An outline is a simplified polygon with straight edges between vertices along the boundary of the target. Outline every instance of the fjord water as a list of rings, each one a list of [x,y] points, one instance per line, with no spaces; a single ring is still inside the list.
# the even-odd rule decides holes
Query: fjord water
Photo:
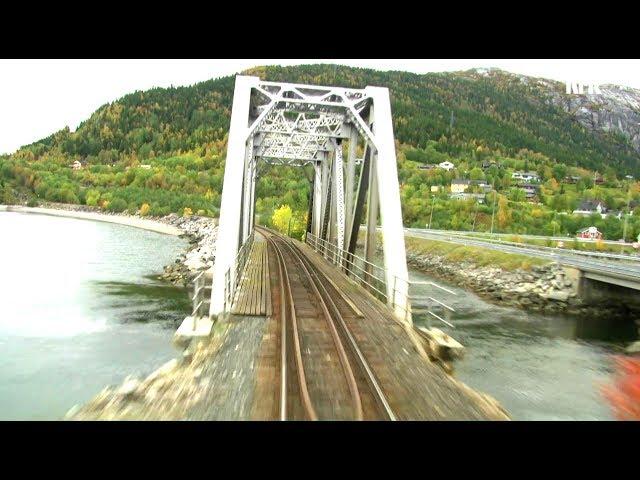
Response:
[[[129,374],[146,375],[179,353],[170,344],[176,327],[189,311],[187,290],[167,285],[155,277],[186,248],[186,240],[117,224],[40,215],[2,212],[0,216],[0,420],[59,420],[75,404],[85,402],[106,386],[118,384]]]
[[[446,303],[455,309],[450,321],[456,328],[451,328],[432,318],[432,326],[443,330],[465,346],[465,357],[454,364],[455,377],[470,386],[493,396],[504,406],[513,420],[613,420],[612,412],[601,393],[602,386],[611,384],[614,371],[613,355],[623,353],[624,346],[638,337],[633,321],[608,320],[537,314],[491,304],[471,293],[442,281],[434,280],[440,285],[452,290],[456,295],[451,295],[431,286],[420,286],[420,295],[430,295]],[[410,271],[410,279],[422,281],[435,281],[420,272]],[[417,325],[425,325],[428,319],[424,315],[413,318]]]

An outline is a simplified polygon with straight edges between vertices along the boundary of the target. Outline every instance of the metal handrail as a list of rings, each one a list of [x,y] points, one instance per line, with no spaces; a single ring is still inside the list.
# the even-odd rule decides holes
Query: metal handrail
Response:
[[[408,321],[409,315],[413,312],[423,312],[422,305],[418,305],[416,309],[411,308],[414,300],[425,300],[420,296],[413,296],[409,294],[411,285],[430,285],[456,296],[455,292],[430,281],[411,281],[407,278],[401,278],[392,274],[393,281],[392,298],[389,302],[389,296],[386,290],[386,277],[387,269],[371,262],[357,255],[347,252],[336,245],[307,232],[305,240],[316,252],[320,253],[328,260],[335,265],[346,268],[347,273],[358,279],[361,285],[371,293],[377,295],[393,308],[400,307],[405,313],[405,321]],[[454,325],[431,311],[435,303],[443,309],[448,316],[456,310],[433,297],[427,296],[426,312],[454,329]],[[405,282],[406,286],[402,291],[405,296],[405,301],[401,304],[396,303],[398,280]],[[383,279],[372,272],[382,272]],[[353,260],[361,261],[364,266],[360,265]]]

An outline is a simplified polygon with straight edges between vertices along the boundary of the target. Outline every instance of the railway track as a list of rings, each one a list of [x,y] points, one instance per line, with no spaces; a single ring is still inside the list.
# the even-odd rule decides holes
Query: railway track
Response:
[[[332,419],[351,420],[396,419],[376,378],[356,340],[344,319],[360,315],[348,299],[344,298],[293,242],[270,230],[256,227],[265,237],[277,261],[280,290],[277,312],[280,324],[279,347],[280,368],[279,415],[280,420],[323,420]]]

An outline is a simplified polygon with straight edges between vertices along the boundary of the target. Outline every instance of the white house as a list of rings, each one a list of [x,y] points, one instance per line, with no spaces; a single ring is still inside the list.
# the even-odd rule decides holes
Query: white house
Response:
[[[73,170],[78,170],[82,169],[82,163],[77,160],[73,162],[72,166],[71,166]]]
[[[537,173],[535,172],[523,172],[517,171],[512,173],[512,178],[517,180],[521,180],[526,182],[535,181],[533,182],[537,182],[539,181],[539,177]]]
[[[586,201],[582,201],[578,208],[572,212],[575,216],[576,215],[588,216],[595,213],[599,214],[603,219],[606,217],[607,207],[600,202],[596,202],[588,200],[584,200]]]
[[[454,164],[448,161],[446,161],[438,164],[439,167],[448,171],[452,170],[455,167]]]

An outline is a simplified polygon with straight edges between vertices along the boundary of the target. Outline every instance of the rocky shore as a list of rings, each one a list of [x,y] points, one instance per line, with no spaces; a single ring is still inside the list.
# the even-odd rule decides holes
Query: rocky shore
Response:
[[[177,285],[188,286],[193,278],[199,273],[212,267],[215,254],[215,243],[217,235],[217,227],[215,219],[195,216],[183,217],[173,214],[154,219],[160,222],[179,228],[190,243],[189,250],[178,257],[174,263],[164,267],[164,273],[158,277]]]
[[[557,313],[575,315],[606,316],[617,315],[624,316],[628,314],[625,308],[618,304],[588,304],[578,296],[578,286],[559,264],[552,263],[545,265],[534,265],[528,270],[519,269],[510,271],[488,266],[479,266],[472,262],[451,262],[441,255],[420,253],[407,250],[407,263],[418,270],[470,290],[490,301],[501,305],[548,313]]]

